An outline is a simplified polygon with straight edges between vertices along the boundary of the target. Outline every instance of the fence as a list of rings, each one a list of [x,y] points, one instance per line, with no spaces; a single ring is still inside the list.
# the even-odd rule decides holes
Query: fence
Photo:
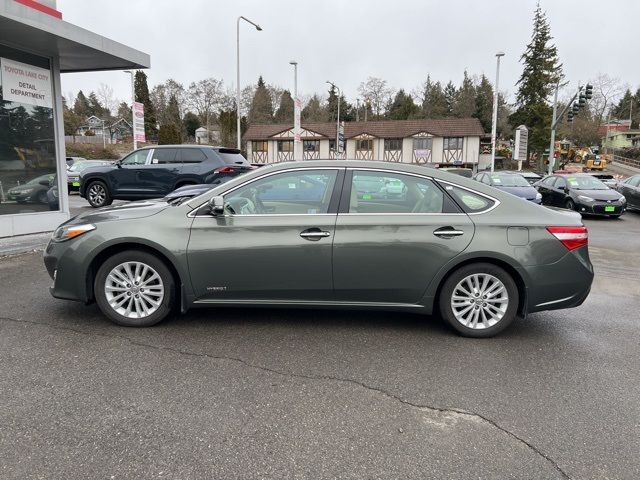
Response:
[[[634,159],[626,157],[621,156],[614,153],[613,156],[613,161],[624,165],[640,169],[640,159]]]
[[[92,144],[103,144],[103,137],[98,135],[94,136],[84,136],[80,135],[74,136],[65,135],[65,142],[71,143]],[[106,144],[111,144],[110,138],[106,136],[104,140]]]

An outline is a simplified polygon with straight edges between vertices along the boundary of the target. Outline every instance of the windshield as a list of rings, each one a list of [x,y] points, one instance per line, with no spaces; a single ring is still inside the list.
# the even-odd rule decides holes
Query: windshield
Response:
[[[570,188],[577,190],[607,190],[610,188],[602,182],[596,178],[589,176],[582,177],[567,177],[567,182]]]
[[[509,187],[529,187],[530,183],[526,179],[520,175],[514,174],[492,174],[491,177],[492,185],[496,186]]]

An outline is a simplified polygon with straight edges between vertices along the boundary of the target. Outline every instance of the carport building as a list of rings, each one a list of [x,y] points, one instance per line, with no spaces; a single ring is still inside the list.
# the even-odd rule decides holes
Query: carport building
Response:
[[[81,72],[148,68],[151,62],[148,55],[64,21],[55,0],[0,0],[0,237],[49,231],[70,217],[65,174],[66,167],[60,73]],[[57,185],[58,202],[47,201],[47,192]]]

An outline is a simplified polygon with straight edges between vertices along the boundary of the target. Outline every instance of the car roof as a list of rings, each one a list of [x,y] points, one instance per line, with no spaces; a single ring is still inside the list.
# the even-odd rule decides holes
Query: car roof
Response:
[[[239,153],[240,151],[235,148],[220,146],[205,145],[193,144],[168,144],[164,145],[149,145],[139,148],[138,150],[149,149],[153,149],[176,148],[203,148],[220,149],[237,150]]]

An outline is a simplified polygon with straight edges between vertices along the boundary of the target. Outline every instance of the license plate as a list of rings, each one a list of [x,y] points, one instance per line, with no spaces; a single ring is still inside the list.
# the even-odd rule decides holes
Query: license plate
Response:
[[[605,212],[613,212],[615,211],[615,207],[613,206],[605,206],[605,209],[604,207]]]
[[[80,185],[80,182],[79,181],[77,182],[72,182],[72,186],[77,187],[81,186]]]

